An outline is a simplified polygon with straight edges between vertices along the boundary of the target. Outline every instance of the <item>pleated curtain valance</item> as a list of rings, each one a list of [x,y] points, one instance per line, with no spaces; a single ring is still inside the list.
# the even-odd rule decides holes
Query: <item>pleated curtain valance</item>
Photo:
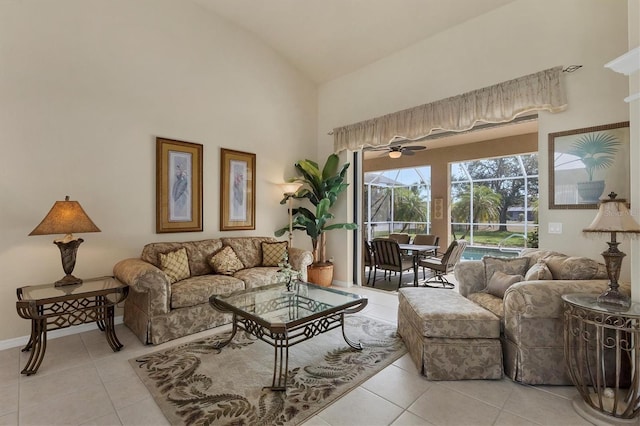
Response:
[[[456,96],[426,104],[334,129],[334,151],[338,152],[345,149],[357,150],[365,146],[387,145],[396,137],[412,140],[429,136],[434,130],[455,131],[465,131],[471,129],[477,122],[495,123],[508,122],[525,113],[542,110],[557,112],[564,110],[567,105],[566,97],[561,81],[562,67],[558,66],[550,69]]]

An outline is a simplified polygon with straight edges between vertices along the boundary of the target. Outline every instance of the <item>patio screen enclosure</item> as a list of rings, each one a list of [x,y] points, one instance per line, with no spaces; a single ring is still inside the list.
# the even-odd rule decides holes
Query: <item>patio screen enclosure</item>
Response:
[[[495,247],[506,250],[516,250],[537,245],[538,165],[538,153],[516,155],[451,163],[449,196],[450,230],[452,238],[465,238],[471,246]],[[385,237],[392,233],[426,234],[431,233],[431,170],[429,166],[424,166],[364,173],[364,237],[369,240],[378,237]],[[447,241],[449,236],[441,236],[441,241]]]

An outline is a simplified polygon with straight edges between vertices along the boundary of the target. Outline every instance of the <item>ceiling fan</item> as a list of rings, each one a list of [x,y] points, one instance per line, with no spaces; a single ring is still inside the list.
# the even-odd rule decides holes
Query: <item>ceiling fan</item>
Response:
[[[419,151],[427,148],[424,146],[410,146],[393,145],[389,146],[371,149],[377,151],[387,151],[389,157],[393,159],[397,159],[404,155],[415,155],[415,151]]]

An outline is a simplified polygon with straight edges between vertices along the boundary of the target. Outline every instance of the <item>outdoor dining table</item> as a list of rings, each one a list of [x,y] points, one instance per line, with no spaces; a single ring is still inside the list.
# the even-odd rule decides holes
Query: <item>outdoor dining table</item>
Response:
[[[419,258],[421,254],[435,254],[439,246],[435,245],[424,245],[412,244],[398,244],[400,250],[411,254],[413,258],[414,285],[414,286],[418,287],[418,272]]]

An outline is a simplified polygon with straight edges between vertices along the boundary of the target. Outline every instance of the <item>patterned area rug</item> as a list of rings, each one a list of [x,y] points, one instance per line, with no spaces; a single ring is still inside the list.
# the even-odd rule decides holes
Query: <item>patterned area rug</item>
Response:
[[[262,387],[271,385],[274,359],[273,347],[243,332],[238,332],[231,343],[220,350],[213,349],[212,344],[228,339],[229,332],[216,335],[130,360],[135,370],[171,424],[270,425],[300,424],[350,390],[358,386],[407,352],[402,340],[396,335],[396,326],[359,315],[346,316],[345,334],[353,341],[360,341],[365,348],[360,352],[348,347],[339,328],[315,337],[290,348],[288,386],[286,393],[267,390]]]

